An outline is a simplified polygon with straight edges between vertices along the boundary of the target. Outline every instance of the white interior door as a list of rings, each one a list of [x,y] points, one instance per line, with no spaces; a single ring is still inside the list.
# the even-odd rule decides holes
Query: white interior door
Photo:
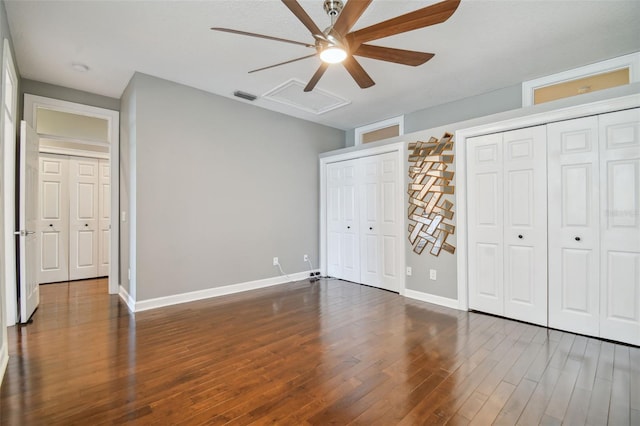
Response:
[[[504,315],[504,292],[503,277],[504,273],[503,248],[503,231],[504,225],[503,214],[504,206],[503,175],[503,146],[501,133],[467,139],[468,185],[468,242],[469,308],[498,315]]]
[[[554,123],[547,125],[548,149],[548,213],[549,323],[551,327],[594,336],[599,336],[600,309],[599,226],[599,170],[598,117],[593,116],[579,119]]]
[[[328,271],[328,275],[350,281],[359,282],[360,278],[359,260],[360,256],[360,249],[358,235],[358,206],[356,182],[356,160],[351,160],[327,164],[327,219]]]
[[[69,280],[69,193],[68,170],[69,158],[65,156],[46,154],[40,154],[40,195],[38,228],[39,244],[39,262],[38,283],[49,283]]]
[[[507,317],[542,325],[547,325],[547,227],[546,129],[544,125],[507,132],[503,134],[504,157],[504,281],[505,313]]]
[[[98,159],[82,158],[71,158],[69,164],[70,194],[70,239],[69,250],[70,254],[69,279],[75,280],[98,277],[98,226],[99,222],[98,205],[99,163]]]
[[[110,256],[111,225],[110,216],[111,206],[110,169],[110,165],[108,160],[99,160],[99,230],[98,267],[98,276],[109,276]]]
[[[600,336],[637,345],[640,344],[640,109],[633,109],[599,116],[600,162],[600,173],[601,191],[600,195],[601,241],[600,309],[601,315]]]
[[[37,251],[38,247],[36,230],[38,214],[39,154],[38,156],[39,143],[37,133],[24,121],[21,121],[20,145],[19,184],[19,231],[15,234],[19,234],[19,268],[20,276],[19,280],[20,296],[20,321],[25,324],[30,318],[39,304],[39,289],[37,281],[38,260]]]
[[[399,192],[397,154],[391,153],[361,158],[359,168],[361,176],[359,190],[360,194],[361,264],[361,283],[396,292],[400,291],[402,266],[397,255],[398,248],[403,242],[401,237],[398,233],[398,221],[400,220],[397,209]]]

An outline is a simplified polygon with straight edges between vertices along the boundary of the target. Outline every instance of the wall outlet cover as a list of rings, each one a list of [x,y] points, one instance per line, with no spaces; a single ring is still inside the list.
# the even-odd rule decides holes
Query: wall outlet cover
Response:
[[[408,266],[406,268],[406,275],[408,276],[412,276],[412,267]]]
[[[437,271],[434,269],[430,269],[429,272],[429,278],[432,280],[436,280],[437,278]]]
[[[273,266],[277,266],[279,263],[278,257],[273,257]]]

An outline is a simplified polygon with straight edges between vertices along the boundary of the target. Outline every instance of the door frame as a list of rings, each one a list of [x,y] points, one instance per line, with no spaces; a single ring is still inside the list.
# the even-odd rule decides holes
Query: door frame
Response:
[[[516,118],[485,124],[456,131],[455,136],[456,143],[454,148],[455,152],[457,180],[456,190],[458,245],[457,256],[457,279],[458,303],[459,309],[468,311],[468,241],[467,182],[467,165],[466,152],[467,146],[466,139],[473,137],[551,123],[632,108],[640,107],[640,95],[635,94],[627,96],[544,112],[532,114]]]
[[[108,139],[109,145],[109,161],[111,169],[110,175],[111,195],[111,229],[109,283],[108,288],[109,294],[118,294],[120,289],[119,276],[119,237],[120,233],[119,220],[119,119],[119,111],[112,110],[66,101],[29,94],[24,94],[24,120],[35,129],[37,129],[37,109],[40,108],[104,119],[108,121],[109,125]]]
[[[320,248],[319,252],[320,262],[320,271],[323,276],[327,275],[328,250],[327,241],[327,204],[326,200],[327,194],[327,186],[326,181],[327,177],[326,168],[328,164],[371,156],[389,153],[395,153],[398,161],[398,181],[400,188],[398,192],[397,208],[399,217],[402,219],[398,221],[398,235],[402,236],[406,227],[406,216],[404,213],[404,192],[402,189],[405,185],[406,177],[406,142],[398,142],[364,149],[353,150],[346,152],[333,154],[329,153],[322,154],[319,160],[320,178]],[[403,269],[406,264],[405,244],[398,244],[397,254]],[[401,279],[400,288],[398,288],[399,295],[404,295],[406,287],[406,277],[402,269],[399,273]]]

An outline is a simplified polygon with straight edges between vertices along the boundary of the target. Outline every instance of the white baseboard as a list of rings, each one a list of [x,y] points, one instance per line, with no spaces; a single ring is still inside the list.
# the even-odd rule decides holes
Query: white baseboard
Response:
[[[4,344],[2,348],[0,348],[0,386],[1,384],[8,365],[8,361],[9,359],[7,349],[7,342],[4,342]]]
[[[135,312],[135,301],[130,295],[124,287],[120,285],[119,288],[119,295],[120,297],[128,307],[129,311],[134,312]]]
[[[458,300],[430,294],[408,289],[405,289],[404,296],[409,298],[418,300],[454,309],[459,310],[465,310],[460,308]]]
[[[278,276],[264,279],[201,290],[139,301],[135,301],[133,312],[138,312],[167,306],[205,299],[247,291],[287,283],[291,281],[285,276]],[[297,272],[288,276],[294,281],[304,280],[310,277],[310,271]]]

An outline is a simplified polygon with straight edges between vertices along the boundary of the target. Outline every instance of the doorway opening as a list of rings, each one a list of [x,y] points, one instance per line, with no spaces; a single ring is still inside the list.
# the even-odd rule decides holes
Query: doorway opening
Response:
[[[119,291],[119,220],[119,112],[102,108],[28,94],[24,95],[24,120],[37,132],[39,139],[39,200],[37,233],[39,250],[35,264],[39,283],[46,283],[108,276],[108,292],[116,295]],[[14,296],[10,301],[17,301]]]

